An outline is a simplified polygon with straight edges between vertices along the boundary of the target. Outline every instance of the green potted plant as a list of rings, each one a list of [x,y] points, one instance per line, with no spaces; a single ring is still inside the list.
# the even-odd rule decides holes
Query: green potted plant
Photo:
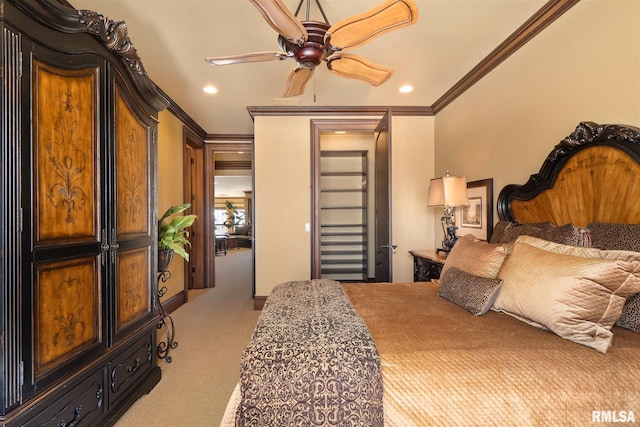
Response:
[[[226,210],[226,214],[227,218],[224,224],[227,228],[228,234],[234,234],[235,230],[235,226],[241,224],[242,217],[235,206],[228,200],[225,201]]]
[[[188,228],[192,225],[197,217],[196,215],[173,216],[169,222],[168,218],[175,214],[183,212],[192,206],[188,203],[184,204],[171,206],[158,221],[158,271],[166,271],[172,260],[174,252],[188,261],[190,256],[186,251],[186,247],[190,246]]]

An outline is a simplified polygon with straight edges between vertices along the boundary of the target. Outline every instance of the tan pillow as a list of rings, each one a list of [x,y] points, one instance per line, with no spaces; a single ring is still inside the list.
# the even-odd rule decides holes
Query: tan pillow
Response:
[[[593,247],[582,247],[562,244],[530,236],[519,236],[517,241],[531,245],[541,249],[560,254],[564,254],[590,258],[595,258],[627,261],[632,262],[640,262],[640,252],[620,250],[603,250]],[[511,252],[511,248],[507,249],[507,253]]]
[[[517,238],[518,242],[526,243],[537,248],[556,253],[592,258],[603,258],[603,251],[599,249],[590,247],[583,247],[556,243],[548,240],[527,235],[522,235]],[[639,255],[638,260],[640,260],[640,252]],[[507,252],[511,252],[510,248]]]
[[[513,245],[513,250],[502,266],[498,278],[503,280],[503,285],[494,305],[494,309],[500,310],[536,325],[547,328],[563,338],[591,347],[603,353],[610,347],[612,336],[611,328],[621,314],[626,298],[640,291],[640,261],[634,260],[630,254],[619,254],[621,259],[606,259],[602,253],[593,257],[569,255],[572,250],[558,246],[567,246],[549,242],[552,246],[543,249],[527,243],[540,243],[528,236],[519,238]],[[549,248],[559,250],[565,253],[552,252]],[[589,249],[572,247],[578,250]]]
[[[506,255],[506,251],[503,244],[492,244],[479,240],[472,235],[467,235],[458,239],[448,256],[441,272],[440,277],[444,277],[445,271],[452,267],[455,267],[463,271],[476,276],[492,279],[496,277],[504,260]]]
[[[602,250],[595,248],[580,248],[558,244],[527,236],[521,236],[519,240],[537,247],[559,253],[563,253],[587,257],[629,261],[630,262],[640,261],[640,252],[621,250]],[[616,321],[616,325],[640,333],[640,294],[635,294],[627,299],[624,305],[620,318]],[[508,252],[513,248],[510,245]]]

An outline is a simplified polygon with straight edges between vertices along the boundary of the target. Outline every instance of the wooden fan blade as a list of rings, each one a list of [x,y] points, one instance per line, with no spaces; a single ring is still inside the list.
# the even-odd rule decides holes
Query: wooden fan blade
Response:
[[[290,72],[287,78],[286,87],[281,97],[288,97],[297,96],[303,94],[305,86],[313,75],[315,69],[311,68],[298,67]]]
[[[292,43],[301,45],[307,38],[307,31],[299,20],[284,4],[281,0],[250,0],[261,13],[266,21],[272,28],[286,39]]]
[[[387,32],[401,28],[416,23],[418,18],[418,10],[416,5],[413,0],[388,0],[377,7],[369,11],[343,20],[330,27],[325,36],[325,43],[331,50],[343,50],[353,48],[364,44]]]
[[[374,86],[379,86],[388,80],[394,72],[393,68],[375,64],[357,55],[345,54],[331,56],[327,62],[328,69],[339,76],[360,80]]]
[[[207,63],[220,66],[221,65],[225,65],[241,63],[258,62],[270,61],[278,59],[281,60],[288,58],[289,56],[286,52],[276,51],[269,51],[265,52],[261,52],[219,57],[206,57],[205,60]]]

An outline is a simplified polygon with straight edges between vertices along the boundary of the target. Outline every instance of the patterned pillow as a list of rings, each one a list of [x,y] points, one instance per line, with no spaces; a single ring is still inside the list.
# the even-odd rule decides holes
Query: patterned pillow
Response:
[[[489,243],[495,244],[496,243],[502,243],[502,240],[504,235],[504,231],[506,228],[511,222],[502,220],[497,222],[494,226],[492,234]]]
[[[617,320],[616,325],[636,332],[640,333],[640,294],[635,294],[627,299],[623,308],[623,312],[621,317]]]
[[[520,236],[524,235],[531,236],[566,245],[585,247],[591,247],[591,241],[589,229],[585,228],[580,228],[573,224],[567,224],[559,227],[550,222],[528,223],[521,223],[514,221],[505,225],[500,242],[505,243],[513,242]]]
[[[640,224],[629,224],[599,223],[595,222],[587,225],[591,232],[592,247],[608,250],[627,250],[640,252]],[[628,299],[624,306],[622,316],[616,323],[617,325],[640,333],[640,295],[636,294]]]
[[[602,223],[591,223],[586,226],[591,232],[592,246],[600,249],[609,250],[626,250],[640,252],[640,224],[624,224]]]
[[[568,224],[558,227],[554,226],[553,228],[546,231],[544,237],[547,240],[557,243],[574,246],[585,247],[591,247],[592,245],[590,235],[590,230],[587,228],[580,228],[573,224]]]
[[[503,237],[501,243],[508,243],[513,241],[521,235],[526,235],[541,238],[545,238],[545,230],[541,227],[535,224],[526,224],[515,222],[513,222],[505,228]]]
[[[448,270],[441,281],[441,285],[439,290],[438,295],[458,305],[477,316],[487,313],[491,308],[498,294],[503,280],[485,278],[473,275],[465,272],[457,268],[453,267]]]

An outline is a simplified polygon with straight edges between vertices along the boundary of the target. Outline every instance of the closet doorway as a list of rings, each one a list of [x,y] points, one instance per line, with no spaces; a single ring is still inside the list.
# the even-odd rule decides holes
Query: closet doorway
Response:
[[[390,156],[390,116],[388,112],[382,119],[312,120],[312,183],[313,187],[312,208],[312,278],[324,278],[355,282],[381,282],[391,280],[391,271],[390,188],[389,178]]]

